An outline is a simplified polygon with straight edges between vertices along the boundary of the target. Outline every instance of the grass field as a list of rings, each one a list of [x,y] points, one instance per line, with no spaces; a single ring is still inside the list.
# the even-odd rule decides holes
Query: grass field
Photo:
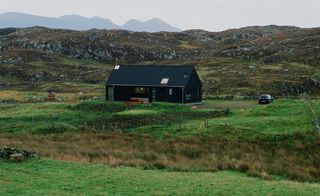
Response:
[[[290,27],[253,27],[229,30],[224,32],[213,33],[195,30],[181,33],[136,33],[121,31],[107,31],[96,30],[75,32],[37,27],[17,30],[11,28],[0,30],[1,44],[0,67],[0,150],[3,145],[40,154],[40,159],[33,159],[18,163],[0,160],[0,195],[289,195],[320,195],[320,133],[315,122],[320,121],[320,102],[319,29],[298,29]],[[194,64],[203,84],[204,103],[195,107],[185,105],[160,103],[131,106],[99,100],[105,93],[105,80],[116,63],[177,64]],[[269,105],[258,105],[254,97],[263,92],[281,98]],[[55,102],[48,102],[48,93],[51,89],[57,93]],[[310,101],[307,97],[301,96],[305,91],[315,99]]]
[[[34,103],[47,102],[48,100],[48,93],[46,92],[23,91],[6,90],[1,90],[0,95],[0,102],[5,103]],[[56,101],[61,102],[65,102],[72,103],[93,97],[96,97],[102,94],[99,91],[95,93],[91,92],[70,93],[56,93]],[[88,84],[88,88],[91,88]]]
[[[25,103],[23,97],[31,93],[21,93],[22,100],[0,103],[0,144],[38,152],[44,160],[34,160],[19,164],[0,162],[0,182],[6,186],[0,186],[0,190],[8,195],[25,194],[106,194],[137,194],[150,195],[185,194],[190,195],[196,193],[200,195],[211,193],[221,194],[278,195],[314,195],[319,192],[320,170],[319,162],[320,158],[320,135],[313,121],[316,114],[320,109],[320,102],[314,99],[311,104],[303,99],[279,99],[269,105],[258,105],[255,100],[209,100],[195,107],[177,104],[160,103],[143,105],[127,105],[120,103],[109,103],[102,100],[95,100],[79,102],[71,101]],[[9,100],[10,94],[5,94]],[[133,182],[136,176],[140,177]],[[32,178],[30,182],[25,179]],[[29,185],[31,189],[25,190]]]
[[[184,136],[197,135],[229,135],[235,137],[241,136],[248,138],[264,137],[284,135],[291,135],[297,133],[304,133],[310,131],[315,131],[315,127],[312,121],[313,115],[306,101],[302,100],[281,99],[270,105],[259,105],[254,101],[208,101],[194,109],[188,106],[169,104],[164,103],[160,104],[129,106],[119,103],[108,103],[103,100],[99,100],[83,102],[79,104],[61,102],[27,103],[0,104],[0,109],[0,132],[7,132],[25,133],[46,132],[57,132],[75,130],[84,128],[89,128],[100,131],[117,129],[132,133],[145,134],[162,137],[165,135]],[[314,104],[319,108],[319,103]],[[206,125],[204,121],[208,121]]]
[[[0,162],[0,194],[3,195],[216,195],[315,195],[320,193],[320,184],[304,183],[299,183],[281,179],[275,180],[264,180],[260,178],[251,178],[237,172],[227,171],[214,173],[196,172],[172,172],[156,170],[144,170],[137,168],[129,168],[125,167],[111,168],[109,166],[98,164],[91,164],[71,163],[43,160],[40,161],[36,160],[23,163],[15,164],[4,162]]]
[[[117,127],[121,129],[125,129],[131,127],[137,127],[149,124],[162,124],[180,121],[181,122],[189,118],[198,119],[204,116],[222,116],[226,112],[222,110],[213,110],[209,111],[205,110],[193,110],[189,107],[181,105],[167,104],[164,103],[160,104],[147,105],[127,106],[121,103],[109,103],[102,100],[96,100],[94,101],[83,102],[79,104],[54,102],[26,103],[1,104],[0,107],[0,126],[0,132],[7,132],[25,133],[44,132],[46,133],[67,131],[85,128],[89,128],[97,130],[111,130]]]

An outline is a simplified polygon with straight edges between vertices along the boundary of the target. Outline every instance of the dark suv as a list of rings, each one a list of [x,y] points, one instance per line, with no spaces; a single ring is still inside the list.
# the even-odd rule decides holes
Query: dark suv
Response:
[[[271,95],[267,94],[262,94],[259,96],[258,103],[261,104],[269,104],[273,102],[273,97]]]

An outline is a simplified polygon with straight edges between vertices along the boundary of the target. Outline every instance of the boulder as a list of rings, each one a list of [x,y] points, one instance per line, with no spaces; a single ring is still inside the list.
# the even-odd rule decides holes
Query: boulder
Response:
[[[21,162],[25,160],[25,158],[24,154],[20,153],[15,153],[10,155],[10,160],[14,162]]]

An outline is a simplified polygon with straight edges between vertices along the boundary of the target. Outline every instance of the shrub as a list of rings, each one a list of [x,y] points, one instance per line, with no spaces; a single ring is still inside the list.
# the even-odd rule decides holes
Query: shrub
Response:
[[[114,102],[108,102],[104,100],[89,100],[91,101],[87,101],[81,102],[81,103],[74,106],[73,109],[77,110],[94,111],[113,112],[118,112],[126,110],[126,105],[122,103]]]

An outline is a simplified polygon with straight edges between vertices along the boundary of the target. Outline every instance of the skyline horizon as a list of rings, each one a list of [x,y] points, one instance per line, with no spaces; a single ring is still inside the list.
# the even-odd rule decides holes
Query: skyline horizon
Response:
[[[38,16],[52,17],[56,18],[65,15],[78,15],[90,18],[96,16],[108,19],[112,21],[116,24],[123,24],[132,18],[141,21],[145,21],[154,18],[158,18],[177,28],[184,30],[191,29],[201,29],[215,32],[235,28],[239,28],[249,26],[264,26],[268,25],[289,26],[295,26],[305,28],[320,27],[320,12],[317,11],[320,6],[320,1],[316,0],[308,0],[304,1],[296,0],[271,0],[267,1],[251,0],[226,0],[222,1],[216,0],[199,0],[195,1],[173,0],[138,0],[134,1],[128,0],[54,0],[30,0],[26,1],[16,0],[0,0],[1,5],[0,9],[0,13],[13,12],[25,13]]]
[[[114,24],[120,27],[125,26],[129,21],[133,21],[146,22],[151,21],[155,19],[157,19],[169,24],[170,25],[175,28],[177,28],[182,31],[195,30],[202,30],[212,32],[217,32],[226,31],[232,29],[236,29],[248,27],[261,26],[289,26],[301,28],[319,28],[320,26],[304,27],[295,25],[283,24],[272,24],[274,23],[266,24],[255,24],[246,26],[232,27],[225,29],[218,30],[214,31],[206,29],[200,28],[193,28],[183,29],[173,25],[169,22],[157,17],[150,17],[149,19],[141,20],[140,20],[136,18],[128,18],[128,20],[123,23],[120,24],[113,21],[112,19],[97,15],[89,16],[84,16],[79,14],[73,13],[56,16],[52,16],[40,15],[33,14],[22,12],[13,11],[10,11],[6,12],[0,12],[0,15],[2,15],[10,13],[24,14],[29,15],[40,17],[43,17],[57,19],[68,16],[73,16],[82,17],[87,19],[91,19],[98,18],[105,20],[108,20]]]

